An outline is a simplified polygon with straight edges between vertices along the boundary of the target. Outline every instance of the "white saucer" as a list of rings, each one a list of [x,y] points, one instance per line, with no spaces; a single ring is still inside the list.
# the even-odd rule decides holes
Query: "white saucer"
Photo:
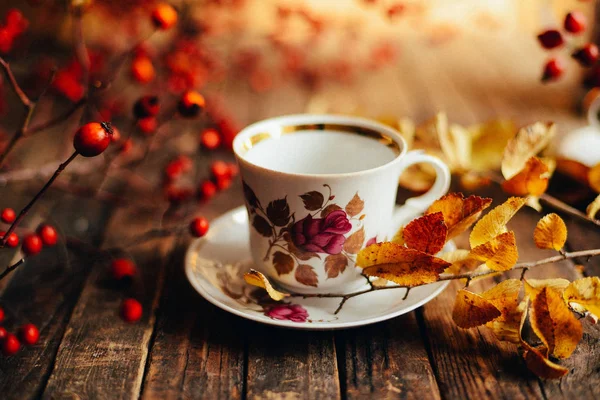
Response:
[[[190,246],[186,254],[185,265],[186,274],[193,287],[206,299],[218,307],[242,317],[263,323],[288,328],[312,330],[324,330],[350,328],[380,322],[410,312],[431,300],[447,287],[449,281],[439,282],[412,289],[405,300],[406,289],[388,290],[369,293],[349,299],[337,315],[333,314],[339,304],[340,299],[307,298],[293,297],[277,303],[269,299],[263,290],[247,285],[243,279],[244,273],[252,267],[251,255],[248,247],[249,238],[247,213],[243,206],[227,212],[212,222],[209,232],[204,238],[195,240]],[[455,249],[454,243],[448,243],[446,250]]]

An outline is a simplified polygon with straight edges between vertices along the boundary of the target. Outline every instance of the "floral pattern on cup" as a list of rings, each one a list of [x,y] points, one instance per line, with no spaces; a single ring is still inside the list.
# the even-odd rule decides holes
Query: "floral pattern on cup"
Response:
[[[365,243],[365,234],[363,221],[366,216],[363,212],[364,202],[357,192],[343,208],[334,202],[335,198],[329,185],[324,183],[323,187],[329,192],[311,191],[300,195],[307,214],[298,219],[296,213],[291,213],[287,198],[271,200],[265,208],[251,187],[243,182],[244,196],[249,209],[251,225],[256,232],[269,239],[269,246],[264,258],[265,262],[271,260],[276,272],[280,276],[293,273],[296,281],[307,286],[318,287],[318,277],[313,267],[305,262],[311,259],[324,257],[324,264],[327,278],[335,278],[346,270],[349,264],[353,262],[357,254]]]

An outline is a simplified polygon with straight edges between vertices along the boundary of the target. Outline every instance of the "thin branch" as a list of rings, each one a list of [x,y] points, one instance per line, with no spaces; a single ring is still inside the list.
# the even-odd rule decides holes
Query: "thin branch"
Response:
[[[544,202],[551,207],[564,212],[585,221],[590,222],[600,227],[600,220],[590,218],[584,213],[575,208],[570,206],[554,197],[545,193],[540,196],[540,200],[544,201]]]
[[[60,123],[65,121],[87,102],[87,97],[82,97],[79,101],[75,103],[67,110],[62,114],[50,119],[46,121],[33,126],[26,132],[27,136],[31,136],[42,131],[50,128]]]
[[[22,104],[27,108],[31,108],[33,105],[33,103],[25,93],[17,82],[8,62],[7,62],[0,56],[0,64],[3,68],[8,79],[11,84],[11,86],[14,91],[19,98]]]
[[[22,258],[12,265],[6,267],[4,271],[1,273],[0,274],[0,280],[2,280],[4,278],[11,272],[25,262],[25,260],[26,259]]]
[[[84,87],[84,96],[88,93],[89,85],[89,77],[91,64],[88,51],[84,39],[82,18],[83,20],[83,12],[81,8],[77,7],[74,8],[72,13],[73,17],[73,37],[75,45],[75,54],[78,61],[82,68],[82,79]]]

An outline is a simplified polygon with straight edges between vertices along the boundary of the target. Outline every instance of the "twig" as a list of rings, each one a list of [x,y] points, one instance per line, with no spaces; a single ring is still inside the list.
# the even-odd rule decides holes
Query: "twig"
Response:
[[[4,278],[11,272],[25,262],[25,260],[26,259],[22,258],[12,265],[6,267],[4,271],[1,273],[0,274],[0,280],[2,280]]]
[[[84,40],[82,18],[83,20],[83,12],[81,7],[75,7],[72,12],[73,18],[73,35],[75,46],[75,55],[82,68],[82,79],[84,87],[84,96],[88,94],[89,85],[90,63],[89,54]]]
[[[33,103],[25,93],[17,82],[8,62],[7,62],[0,56],[0,64],[3,68],[8,79],[11,84],[11,86],[14,91],[19,98],[24,107],[29,108],[33,107]]]
[[[27,136],[31,136],[42,131],[52,127],[60,123],[65,121],[87,102],[87,97],[83,96],[79,101],[75,103],[67,110],[62,114],[50,119],[46,121],[33,126],[26,132]]]

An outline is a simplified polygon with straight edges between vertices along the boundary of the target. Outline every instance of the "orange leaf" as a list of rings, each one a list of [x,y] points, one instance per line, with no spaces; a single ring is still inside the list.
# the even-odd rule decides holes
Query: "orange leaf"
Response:
[[[487,323],[486,326],[491,329],[499,340],[515,343],[520,343],[520,335],[521,323],[526,306],[526,302],[519,303],[518,299],[521,287],[521,281],[517,279],[508,279],[501,282],[492,288],[482,293],[481,296],[492,303],[501,313],[500,317]]]
[[[443,214],[444,221],[448,229],[447,240],[449,240],[468,229],[479,217],[482,211],[491,205],[492,199],[488,198],[483,198],[476,196],[471,196],[465,199],[462,193],[449,193],[433,203],[426,212],[426,214],[432,214],[438,212]]]
[[[505,179],[510,179],[525,167],[527,160],[536,155],[549,144],[556,131],[556,126],[552,123],[545,123],[537,122],[519,130],[516,136],[509,141],[504,151],[501,167],[502,174]]]
[[[588,171],[588,176],[587,174],[588,182],[589,184],[592,189],[597,192],[600,193],[600,163],[598,163]]]
[[[568,369],[550,361],[541,351],[532,347],[525,343],[523,343],[525,350],[523,357],[528,368],[531,371],[536,375],[544,379],[558,379],[568,373]]]
[[[482,265],[480,261],[472,257],[470,251],[462,249],[458,249],[453,251],[440,254],[439,257],[452,265],[443,272],[453,274],[458,274],[462,272],[470,271],[474,270],[477,266]]]
[[[425,215],[412,221],[404,228],[403,237],[407,247],[422,251],[429,254],[436,254],[444,247],[448,230],[444,222],[443,214],[437,211],[436,213]]]
[[[453,310],[452,317],[457,326],[464,329],[472,328],[489,322],[499,317],[501,314],[500,310],[490,301],[475,293],[462,289],[458,291]]]
[[[260,272],[250,268],[250,270],[244,274],[244,279],[248,284],[259,287],[265,289],[270,297],[274,300],[279,301],[290,295],[287,293],[280,292],[273,288],[271,284],[265,275]]]
[[[534,231],[534,241],[537,247],[541,249],[553,249],[557,251],[562,249],[567,239],[567,228],[561,217],[554,213],[550,213],[539,220]]]
[[[475,258],[486,263],[489,268],[496,271],[506,271],[512,268],[516,263],[518,259],[518,254],[514,232],[510,231],[499,235],[493,239],[472,249],[471,255]]]
[[[503,204],[494,208],[479,221],[477,223],[472,230],[469,238],[471,247],[473,248],[482,244],[486,243],[502,233],[506,232],[506,224],[526,202],[525,198],[511,197]]]
[[[539,196],[545,192],[548,186],[549,175],[547,166],[538,157],[531,157],[527,162],[524,169],[502,184],[503,190],[507,193],[518,196],[526,196],[528,195]]]

